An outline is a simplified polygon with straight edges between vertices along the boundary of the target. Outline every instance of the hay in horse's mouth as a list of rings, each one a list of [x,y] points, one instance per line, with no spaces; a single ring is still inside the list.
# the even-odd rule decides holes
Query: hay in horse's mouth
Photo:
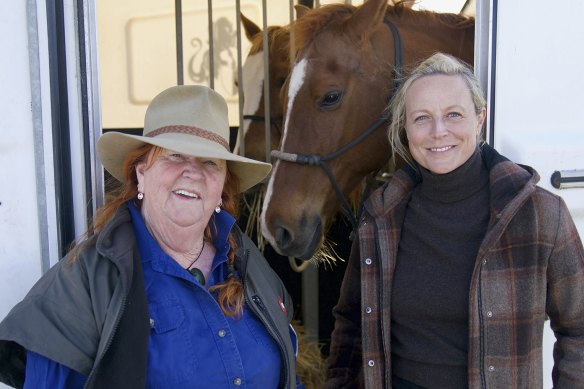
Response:
[[[326,270],[327,264],[332,270],[333,266],[336,266],[338,261],[344,262],[345,260],[336,252],[335,248],[337,245],[337,243],[333,241],[326,237],[323,243],[309,261],[313,263],[317,266],[320,264],[323,264]]]
[[[260,218],[263,201],[265,195],[266,187],[265,185],[258,185],[251,190],[246,192],[242,197],[243,199],[244,214],[248,215],[247,223],[244,230],[245,234],[251,237],[255,234],[259,250],[263,253],[265,248],[266,243],[265,239],[261,233],[261,218]]]

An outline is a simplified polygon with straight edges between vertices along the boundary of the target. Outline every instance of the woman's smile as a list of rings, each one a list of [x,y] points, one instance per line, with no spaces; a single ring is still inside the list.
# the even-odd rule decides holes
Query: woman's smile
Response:
[[[199,199],[201,198],[199,194],[192,192],[187,191],[187,190],[180,189],[178,190],[173,191],[173,193],[181,198],[190,199]]]
[[[450,150],[456,146],[445,146],[443,147],[435,147],[429,148],[430,151],[435,152],[445,152]]]

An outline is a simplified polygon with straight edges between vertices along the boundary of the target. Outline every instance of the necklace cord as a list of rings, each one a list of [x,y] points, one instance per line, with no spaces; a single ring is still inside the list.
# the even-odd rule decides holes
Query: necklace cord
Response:
[[[201,250],[197,256],[185,269],[185,270],[189,271],[190,268],[198,261],[201,256],[203,251],[204,251],[205,245],[205,240],[203,240],[203,244]]]

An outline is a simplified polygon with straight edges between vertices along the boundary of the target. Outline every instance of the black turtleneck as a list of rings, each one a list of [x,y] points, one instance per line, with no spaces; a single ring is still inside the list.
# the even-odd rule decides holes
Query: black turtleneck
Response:
[[[394,375],[425,388],[467,388],[468,320],[469,286],[478,250],[487,228],[489,217],[489,198],[488,173],[478,148],[465,164],[447,174],[435,174],[419,166],[422,180],[414,189],[405,216],[397,257],[397,263],[392,285],[392,367]]]

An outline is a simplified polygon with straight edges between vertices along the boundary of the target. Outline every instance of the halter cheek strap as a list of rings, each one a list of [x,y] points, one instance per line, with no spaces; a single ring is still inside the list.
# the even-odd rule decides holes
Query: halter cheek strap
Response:
[[[265,122],[265,117],[260,115],[243,115],[243,119],[260,122]],[[277,120],[270,116],[269,120],[271,125],[273,125],[276,132],[279,137],[281,137],[281,130]]]
[[[365,131],[350,142],[336,151],[324,156],[316,154],[304,154],[290,153],[277,150],[271,150],[271,157],[288,162],[310,166],[320,166],[325,173],[338,197],[341,202],[343,214],[348,218],[352,226],[352,231],[350,235],[350,240],[354,239],[359,219],[362,213],[365,199],[371,188],[372,180],[368,179],[358,210],[356,215],[354,214],[347,198],[340,188],[327,162],[338,157],[358,144],[365,139],[383,124],[391,118],[388,114],[385,114]],[[401,37],[397,27],[387,16],[384,21],[391,29],[394,40],[394,76],[391,93],[388,99],[389,104],[399,86],[403,67],[403,50]]]

